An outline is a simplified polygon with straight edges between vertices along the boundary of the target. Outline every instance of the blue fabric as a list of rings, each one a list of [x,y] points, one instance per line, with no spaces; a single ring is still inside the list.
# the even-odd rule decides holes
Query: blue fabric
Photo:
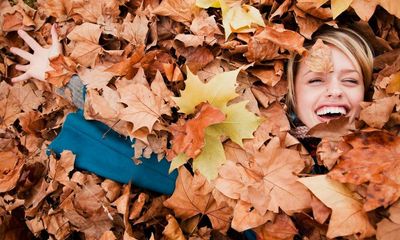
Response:
[[[92,172],[100,176],[114,180],[118,182],[125,183],[131,182],[135,185],[142,188],[165,194],[172,194],[175,187],[175,181],[177,177],[177,170],[168,175],[169,163],[164,159],[159,163],[155,154],[153,154],[150,159],[142,158],[142,164],[136,165],[131,158],[134,154],[132,143],[129,139],[124,138],[114,131],[110,131],[108,126],[97,121],[89,121],[83,118],[83,113],[80,109],[78,112],[69,114],[66,119],[60,133],[48,148],[59,154],[64,150],[71,150],[76,156],[75,163],[75,167]],[[107,133],[103,139],[104,132],[108,132]]]

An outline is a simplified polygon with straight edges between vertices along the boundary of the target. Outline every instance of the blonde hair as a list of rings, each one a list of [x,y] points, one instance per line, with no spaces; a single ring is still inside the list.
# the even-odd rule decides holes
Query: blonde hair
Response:
[[[367,90],[372,81],[373,63],[373,50],[364,38],[359,34],[353,30],[348,28],[330,28],[319,33],[313,37],[312,43],[305,46],[306,48],[310,48],[316,40],[321,39],[325,43],[331,44],[337,48],[350,58],[354,65],[359,65],[362,73],[365,90]],[[300,56],[296,54],[289,59],[287,67],[288,92],[286,100],[289,109],[294,110],[296,106],[294,84],[296,71],[297,71],[298,60]]]

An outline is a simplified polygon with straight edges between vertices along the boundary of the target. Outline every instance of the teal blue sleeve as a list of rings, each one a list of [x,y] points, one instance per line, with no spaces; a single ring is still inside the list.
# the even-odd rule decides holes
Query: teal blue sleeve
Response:
[[[89,121],[83,118],[83,113],[80,109],[78,112],[69,114],[64,123],[62,130],[48,148],[58,154],[65,150],[71,150],[76,156],[74,167],[92,172],[100,176],[124,183],[132,182],[132,184],[142,188],[165,194],[172,194],[174,190],[177,174],[176,170],[168,175],[169,163],[164,159],[158,162],[157,157],[153,154],[150,159],[142,158],[142,164],[136,165],[131,158],[134,154],[131,141],[121,136],[113,130],[109,131],[109,127],[97,121]],[[107,132],[104,137],[102,135]]]

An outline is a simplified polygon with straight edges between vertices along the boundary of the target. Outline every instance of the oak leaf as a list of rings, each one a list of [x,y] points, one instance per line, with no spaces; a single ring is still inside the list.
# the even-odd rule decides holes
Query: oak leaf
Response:
[[[360,238],[365,238],[375,235],[375,228],[370,223],[367,215],[364,211],[361,202],[353,196],[351,191],[344,185],[336,181],[331,179],[325,175],[321,175],[319,176],[298,179],[298,181],[305,185],[312,193],[328,207],[332,209],[332,214],[329,223],[327,235],[328,238],[332,238],[357,234]]]
[[[181,218],[184,220],[200,214],[205,215],[209,218],[214,229],[225,231],[228,229],[231,221],[232,213],[232,209],[226,205],[218,205],[213,197],[211,192],[212,188],[202,175],[196,174],[193,177],[186,168],[181,168],[176,182],[176,187],[173,195],[164,202],[165,206],[174,210],[176,216]],[[192,184],[196,182],[201,182],[205,184],[198,188],[193,188]]]

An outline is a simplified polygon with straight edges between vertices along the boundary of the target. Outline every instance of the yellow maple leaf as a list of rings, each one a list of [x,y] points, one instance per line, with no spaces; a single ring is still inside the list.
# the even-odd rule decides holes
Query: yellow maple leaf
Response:
[[[240,70],[238,69],[234,71],[224,72],[220,74],[215,75],[209,82],[204,84],[198,77],[191,72],[188,67],[187,72],[188,72],[186,81],[185,82],[186,86],[184,91],[181,91],[181,97],[174,97],[173,99],[179,107],[181,112],[186,114],[190,114],[194,112],[197,105],[203,102],[207,102],[215,107],[220,108],[225,107],[229,100],[231,100],[239,95],[235,92],[236,78]]]
[[[181,97],[173,98],[182,113],[190,114],[195,111],[195,107],[201,103],[207,102],[220,110],[227,116],[223,122],[211,125],[205,128],[205,142],[200,154],[193,159],[193,169],[198,170],[209,180],[214,179],[218,174],[218,169],[226,160],[223,146],[221,140],[221,136],[226,136],[236,143],[242,146],[243,139],[253,137],[253,133],[258,127],[261,122],[259,117],[246,109],[247,100],[227,106],[227,103],[239,95],[235,92],[236,78],[240,69],[233,71],[225,72],[215,75],[209,82],[204,83],[188,69],[188,77],[186,81],[186,87],[184,91],[181,91]],[[170,172],[183,164],[190,158],[183,153],[180,153],[173,159],[170,168]]]
[[[298,181],[305,185],[312,193],[328,207],[332,209],[332,214],[329,223],[327,235],[328,238],[333,238],[341,236],[346,236],[356,234],[361,234],[357,237],[364,238],[375,235],[375,230],[369,221],[366,212],[363,211],[362,203],[353,196],[351,191],[343,184],[331,179],[325,175],[321,175],[319,176],[298,179]]]

